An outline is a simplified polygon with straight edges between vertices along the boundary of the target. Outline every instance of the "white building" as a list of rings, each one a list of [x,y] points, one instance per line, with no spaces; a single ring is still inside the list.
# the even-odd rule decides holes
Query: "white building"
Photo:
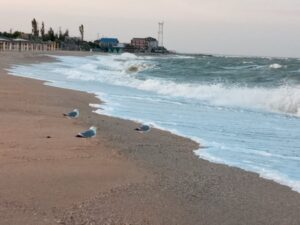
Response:
[[[0,51],[53,51],[58,50],[58,47],[56,43],[54,42],[43,42],[31,41],[19,38],[15,39],[10,39],[2,37],[0,37]]]

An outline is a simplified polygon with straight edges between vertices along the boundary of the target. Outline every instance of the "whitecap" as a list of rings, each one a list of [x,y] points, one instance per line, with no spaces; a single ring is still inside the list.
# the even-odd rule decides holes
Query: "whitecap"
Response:
[[[273,65],[272,63],[269,67],[269,68],[274,69],[279,69],[283,67],[282,65],[275,63]]]

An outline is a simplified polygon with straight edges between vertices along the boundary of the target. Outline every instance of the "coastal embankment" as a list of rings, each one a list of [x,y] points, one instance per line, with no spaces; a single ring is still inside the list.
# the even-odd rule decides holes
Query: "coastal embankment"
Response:
[[[0,224],[26,225],[79,224],[125,224],[142,225],[147,224],[164,225],[178,224],[187,225],[204,224],[211,225],[270,224],[279,225],[283,224],[296,225],[300,224],[300,194],[285,186],[260,178],[257,174],[199,159],[192,151],[200,146],[191,140],[156,129],[144,134],[135,132],[136,123],[93,113],[89,103],[100,104],[99,100],[92,94],[47,86],[40,81],[8,75],[5,69],[16,64],[51,62],[55,59],[44,54],[27,52],[6,53],[0,53],[0,131],[1,135],[0,140]],[[74,135],[92,125],[99,127],[97,137],[89,140],[76,138]],[[64,118],[61,114],[74,108],[79,108],[81,112],[80,118],[73,120]],[[85,56],[92,53],[70,52],[57,52],[48,54]]]

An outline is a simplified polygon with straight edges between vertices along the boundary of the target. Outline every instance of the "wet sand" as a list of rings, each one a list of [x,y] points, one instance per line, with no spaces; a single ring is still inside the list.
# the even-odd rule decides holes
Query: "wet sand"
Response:
[[[134,122],[93,114],[88,103],[100,103],[92,94],[46,86],[40,81],[16,77],[7,74],[4,69],[14,64],[27,63],[50,62],[55,59],[36,53],[0,53],[0,179],[0,225],[80,224],[135,225],[186,225],[205,224],[209,225],[274,224],[300,225],[300,195],[289,188],[268,180],[262,179],[256,174],[223,165],[214,164],[197,158],[192,151],[199,147],[194,141],[155,129],[146,134],[137,133],[133,130],[137,126]],[[99,127],[97,137],[89,140],[75,138],[76,134],[94,124]],[[74,120],[63,118],[62,113],[67,112],[75,107],[81,110],[81,118]],[[91,53],[69,52],[55,52],[61,55],[87,55]]]

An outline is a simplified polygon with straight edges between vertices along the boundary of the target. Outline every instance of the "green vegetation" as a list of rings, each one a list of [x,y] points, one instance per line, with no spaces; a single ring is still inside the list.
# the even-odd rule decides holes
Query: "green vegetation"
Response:
[[[44,41],[45,35],[45,27],[44,22],[42,22],[42,26],[40,31],[41,35],[41,37]]]
[[[39,38],[39,33],[38,24],[35,18],[34,18],[31,23],[32,23],[32,33],[34,38],[37,39]]]
[[[83,41],[84,37],[84,27],[85,26],[81,25],[80,24],[79,29],[81,36],[81,41]]]
[[[31,22],[31,33],[26,33],[19,31],[12,32],[12,30],[9,32],[0,32],[0,37],[11,39],[21,38],[27,40],[41,42],[41,41],[45,42],[50,41],[58,43],[58,44],[62,50],[85,50],[87,51],[91,49],[96,49],[99,47],[96,43],[84,41],[84,26],[82,23],[79,28],[80,37],[70,37],[68,28],[64,32],[60,27],[57,34],[51,26],[47,31],[43,20],[40,27],[38,22],[34,17]]]
[[[14,33],[10,32],[9,33],[7,32],[0,32],[0,37],[13,38],[20,38],[22,33],[23,32],[17,31],[13,32]]]

